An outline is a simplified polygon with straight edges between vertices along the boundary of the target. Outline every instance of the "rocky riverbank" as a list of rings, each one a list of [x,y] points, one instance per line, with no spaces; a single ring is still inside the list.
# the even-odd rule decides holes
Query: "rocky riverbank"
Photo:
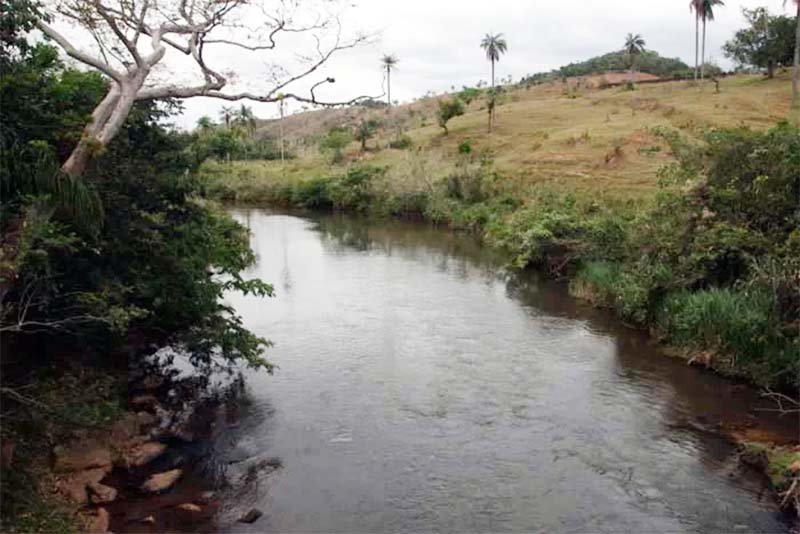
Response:
[[[85,532],[207,532],[216,530],[221,494],[230,486],[225,477],[225,468],[213,454],[214,442],[221,432],[238,426],[238,400],[243,388],[241,377],[232,380],[222,388],[209,386],[208,376],[202,375],[178,378],[176,372],[153,364],[131,372],[127,411],[108,428],[85,433],[68,443],[54,447],[52,454],[52,488],[62,499],[71,503],[77,512],[76,522]],[[251,510],[239,519],[250,523],[258,519],[261,511]]]

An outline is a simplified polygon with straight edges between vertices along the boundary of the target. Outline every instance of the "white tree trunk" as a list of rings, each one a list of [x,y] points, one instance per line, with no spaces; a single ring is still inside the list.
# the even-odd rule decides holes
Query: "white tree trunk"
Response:
[[[695,38],[696,36],[695,43],[695,64],[694,79],[696,80],[698,79],[699,61],[699,15],[696,15],[696,25]]]
[[[388,65],[387,68],[387,103],[389,108],[391,108],[392,104],[391,97],[391,81],[390,77],[391,73],[391,69]]]
[[[704,17],[702,27],[703,25],[702,32],[702,48],[700,68],[700,79],[702,80],[704,79],[705,59],[706,37],[706,20]]]
[[[69,176],[76,177],[85,173],[90,162],[118,133],[127,118],[136,99],[136,93],[145,77],[140,75],[133,78],[124,78],[122,88],[115,81],[107,94],[93,112],[90,122],[85,128],[78,144],[62,166],[61,171]]]
[[[795,114],[800,115],[800,2],[797,2],[797,13],[796,18],[797,22],[796,29],[796,39],[794,53],[794,64],[792,82],[792,102],[791,107]],[[798,122],[800,122],[800,116],[797,116]]]

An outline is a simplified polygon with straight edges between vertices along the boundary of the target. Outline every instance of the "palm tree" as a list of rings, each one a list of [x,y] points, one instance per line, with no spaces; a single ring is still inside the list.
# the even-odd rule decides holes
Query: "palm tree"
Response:
[[[487,59],[489,59],[491,63],[491,85],[493,89],[495,85],[495,62],[499,61],[501,55],[507,51],[507,43],[502,33],[497,34],[486,34],[481,42],[481,48],[483,48],[486,54]]]
[[[235,110],[233,113],[233,122],[242,126],[252,135],[256,128],[256,119],[251,107],[242,104],[239,109]]]
[[[697,80],[699,73],[699,50],[700,20],[702,9],[703,0],[690,0],[690,12],[695,12],[695,60],[694,79]]]
[[[724,6],[724,2],[721,0],[700,0],[698,13],[699,17],[702,21],[702,47],[700,67],[700,80],[704,79],[705,58],[706,40],[706,31],[707,21],[714,21],[714,6]]]
[[[800,0],[792,0],[797,6],[796,20],[797,24],[796,29],[796,34],[794,54],[794,64],[792,82],[792,100],[791,109],[800,115]],[[786,0],[784,0],[784,7],[786,4]]]
[[[386,54],[381,58],[381,62],[382,68],[386,70],[387,88],[387,103],[390,108],[391,106],[391,83],[390,81],[391,71],[395,69],[397,64],[399,61],[397,57],[393,54]]]
[[[224,106],[220,111],[220,116],[227,128],[230,124],[234,111],[232,107]]]
[[[634,87],[635,77],[636,56],[640,55],[645,49],[645,41],[641,35],[629,33],[626,38],[624,48],[624,52],[628,55],[630,62],[629,86]]]

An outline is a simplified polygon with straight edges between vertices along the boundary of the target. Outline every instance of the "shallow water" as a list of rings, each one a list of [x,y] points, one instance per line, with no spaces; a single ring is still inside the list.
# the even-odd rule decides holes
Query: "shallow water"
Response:
[[[790,420],[780,420],[756,410],[763,404],[753,391],[664,356],[640,333],[569,298],[563,286],[506,272],[497,257],[470,238],[410,223],[366,221],[336,216],[304,218],[255,209],[232,212],[252,230],[258,264],[248,273],[275,284],[276,298],[264,300],[238,296],[229,297],[248,327],[276,343],[268,358],[280,367],[274,376],[250,374],[249,399],[240,425],[227,432],[236,445],[226,453],[234,477],[244,475],[242,466],[277,456],[284,467],[243,486],[223,507],[229,532],[553,531],[586,532],[682,532],[789,531],[788,519],[778,512],[761,476],[739,466],[733,446],[719,432],[720,425],[750,427],[784,438],[798,435]],[[231,522],[254,506],[265,515],[252,526]]]

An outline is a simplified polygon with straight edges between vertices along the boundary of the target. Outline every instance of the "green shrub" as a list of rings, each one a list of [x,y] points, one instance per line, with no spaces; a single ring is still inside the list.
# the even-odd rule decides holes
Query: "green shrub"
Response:
[[[403,135],[395,139],[391,140],[389,143],[389,148],[394,149],[403,150],[411,148],[413,146],[413,142],[411,138],[407,135]]]
[[[391,195],[386,201],[384,206],[387,213],[392,215],[403,216],[417,216],[422,217],[427,209],[429,195],[425,192],[417,191],[415,192],[407,192]]]
[[[444,186],[445,195],[449,198],[471,204],[484,201],[488,198],[489,194],[487,189],[485,172],[480,168],[463,167],[456,172],[449,175],[443,182]]]
[[[616,289],[620,276],[620,264],[601,261],[590,261],[581,266],[575,277],[570,281],[570,291],[572,295],[600,306],[609,306],[615,300]]]
[[[331,209],[334,203],[331,197],[330,191],[332,184],[332,179],[325,177],[320,177],[302,181],[290,186],[290,204],[300,207],[315,209]]]
[[[363,212],[370,210],[374,196],[372,184],[374,179],[386,171],[382,168],[371,166],[355,166],[348,169],[345,175],[336,180],[332,181],[328,190],[329,197],[335,209]]]
[[[659,325],[669,341],[678,345],[713,351],[726,359],[729,367],[747,369],[752,377],[766,385],[789,385],[795,380],[799,362],[796,342],[784,338],[779,331],[775,313],[775,302],[771,295],[762,290],[708,289],[694,292],[683,291],[669,295],[665,300],[660,315]]]
[[[449,132],[446,124],[453,118],[464,114],[465,110],[463,102],[458,97],[446,100],[441,100],[438,102],[437,119],[439,125],[444,131],[446,136]]]
[[[459,154],[466,155],[470,154],[472,152],[472,148],[470,143],[468,140],[464,140],[459,144],[458,149]]]

